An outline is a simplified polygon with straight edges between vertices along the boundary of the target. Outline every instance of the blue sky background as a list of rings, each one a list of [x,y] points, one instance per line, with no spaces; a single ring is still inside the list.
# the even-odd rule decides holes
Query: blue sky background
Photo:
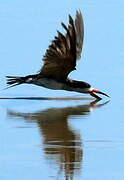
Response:
[[[74,17],[77,9],[79,9],[83,12],[85,27],[85,34],[84,45],[83,49],[82,58],[78,65],[78,71],[71,72],[71,77],[77,79],[87,81],[97,88],[105,90],[111,94],[112,94],[112,89],[111,87],[116,85],[113,80],[119,80],[123,75],[123,63],[124,53],[123,46],[124,38],[123,33],[124,21],[124,17],[123,8],[124,4],[122,0],[108,0],[103,1],[91,0],[83,1],[79,0],[57,1],[56,0],[52,1],[48,0],[44,1],[35,0],[37,1],[18,1],[14,0],[10,1],[5,0],[0,2],[0,21],[1,25],[0,32],[1,36],[0,37],[0,69],[1,73],[0,80],[0,88],[5,87],[5,75],[24,75],[36,73],[40,68],[42,62],[41,60],[44,54],[46,49],[55,35],[57,29],[63,32],[63,30],[60,25],[61,22],[68,23],[68,14],[70,14]],[[26,93],[33,89],[32,93],[37,94],[42,92],[42,90],[42,88],[31,86],[24,85],[24,86],[11,89],[2,93],[16,93],[20,91]],[[48,90],[44,91],[43,92],[54,93],[53,91]]]
[[[69,96],[86,96],[81,94],[62,91],[54,91],[40,87],[31,85],[24,85],[12,88],[5,91],[1,90],[6,87],[5,75],[11,75],[24,76],[30,74],[34,74],[39,70],[42,63],[42,58],[50,42],[56,34],[56,29],[64,32],[61,26],[61,22],[68,23],[68,13],[74,17],[77,9],[81,10],[83,14],[85,26],[85,34],[83,50],[81,61],[77,64],[77,71],[72,72],[69,76],[75,79],[89,82],[94,87],[110,95],[112,100],[105,106],[94,111],[90,114],[86,116],[78,115],[73,117],[69,117],[68,123],[70,129],[80,135],[83,146],[84,154],[82,168],[82,174],[78,180],[84,178],[87,180],[94,179],[103,180],[107,179],[122,180],[124,179],[123,159],[124,155],[124,139],[123,106],[124,76],[124,0],[106,0],[102,1],[96,0],[65,0],[61,1],[55,0],[29,0],[1,0],[0,3],[0,91],[0,97],[9,96],[9,97],[30,96],[44,97]],[[34,122],[29,123],[23,119],[9,117],[7,114],[8,109],[17,111],[30,113],[40,111],[45,111],[49,108],[76,106],[84,102],[78,101],[22,101],[0,100],[0,107],[1,112],[0,117],[0,141],[2,145],[0,149],[0,167],[2,180],[17,179],[39,179],[48,177],[48,173],[51,167],[46,162],[45,156],[43,150],[44,148],[42,131],[40,134],[38,125]],[[53,173],[55,176],[56,170],[53,165]]]

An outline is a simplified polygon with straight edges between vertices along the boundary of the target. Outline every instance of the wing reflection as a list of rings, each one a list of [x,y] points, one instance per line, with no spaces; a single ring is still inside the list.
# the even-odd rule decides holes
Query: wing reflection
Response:
[[[66,180],[73,179],[75,173],[77,174],[81,167],[83,156],[83,152],[80,134],[79,132],[72,130],[68,123],[68,120],[70,116],[77,116],[81,115],[82,117],[89,114],[91,110],[102,106],[106,104],[107,102],[103,104],[96,104],[97,101],[95,101],[89,104],[81,105],[79,105],[74,107],[58,108],[53,108],[47,109],[43,111],[39,111],[34,113],[22,113],[8,110],[8,116],[15,117],[20,117],[26,120],[27,121],[33,122],[33,121],[37,122],[39,128],[44,140],[43,142],[44,146],[44,150],[46,158],[47,159],[49,164],[53,163],[53,162],[58,165],[58,176],[62,175],[63,172],[65,174],[65,178]]]

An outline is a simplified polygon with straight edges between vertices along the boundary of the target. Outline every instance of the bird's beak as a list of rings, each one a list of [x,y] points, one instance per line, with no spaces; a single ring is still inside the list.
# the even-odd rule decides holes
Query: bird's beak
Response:
[[[101,94],[105,96],[110,97],[110,96],[96,89],[93,89],[90,91],[90,95],[98,99],[102,99],[100,97],[93,93],[96,93]]]

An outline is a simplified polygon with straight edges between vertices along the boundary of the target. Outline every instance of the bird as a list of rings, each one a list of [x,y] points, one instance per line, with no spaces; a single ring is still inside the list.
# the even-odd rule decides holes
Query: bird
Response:
[[[43,64],[39,71],[36,74],[24,76],[6,76],[7,80],[7,88],[23,84],[32,84],[55,90],[61,90],[72,91],[80,93],[88,94],[94,97],[99,100],[103,99],[99,96],[96,94],[100,94],[109,97],[108,95],[98,90],[93,88],[89,83],[83,81],[79,81],[69,78],[68,76],[72,71],[76,70],[76,66],[77,60],[81,59],[82,48],[84,39],[84,23],[82,14],[80,10],[76,10],[76,14],[74,19],[69,13],[68,20],[68,25],[65,25],[62,21],[61,25],[65,31],[65,33],[61,33],[60,31],[57,31],[57,34],[51,42],[42,59],[43,60]]]

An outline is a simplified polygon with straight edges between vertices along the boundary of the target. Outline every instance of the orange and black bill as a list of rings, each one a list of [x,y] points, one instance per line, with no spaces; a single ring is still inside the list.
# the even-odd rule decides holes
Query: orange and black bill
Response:
[[[90,91],[90,95],[98,99],[103,99],[94,93],[96,93],[101,94],[105,96],[110,97],[110,96],[96,89],[94,89]]]

